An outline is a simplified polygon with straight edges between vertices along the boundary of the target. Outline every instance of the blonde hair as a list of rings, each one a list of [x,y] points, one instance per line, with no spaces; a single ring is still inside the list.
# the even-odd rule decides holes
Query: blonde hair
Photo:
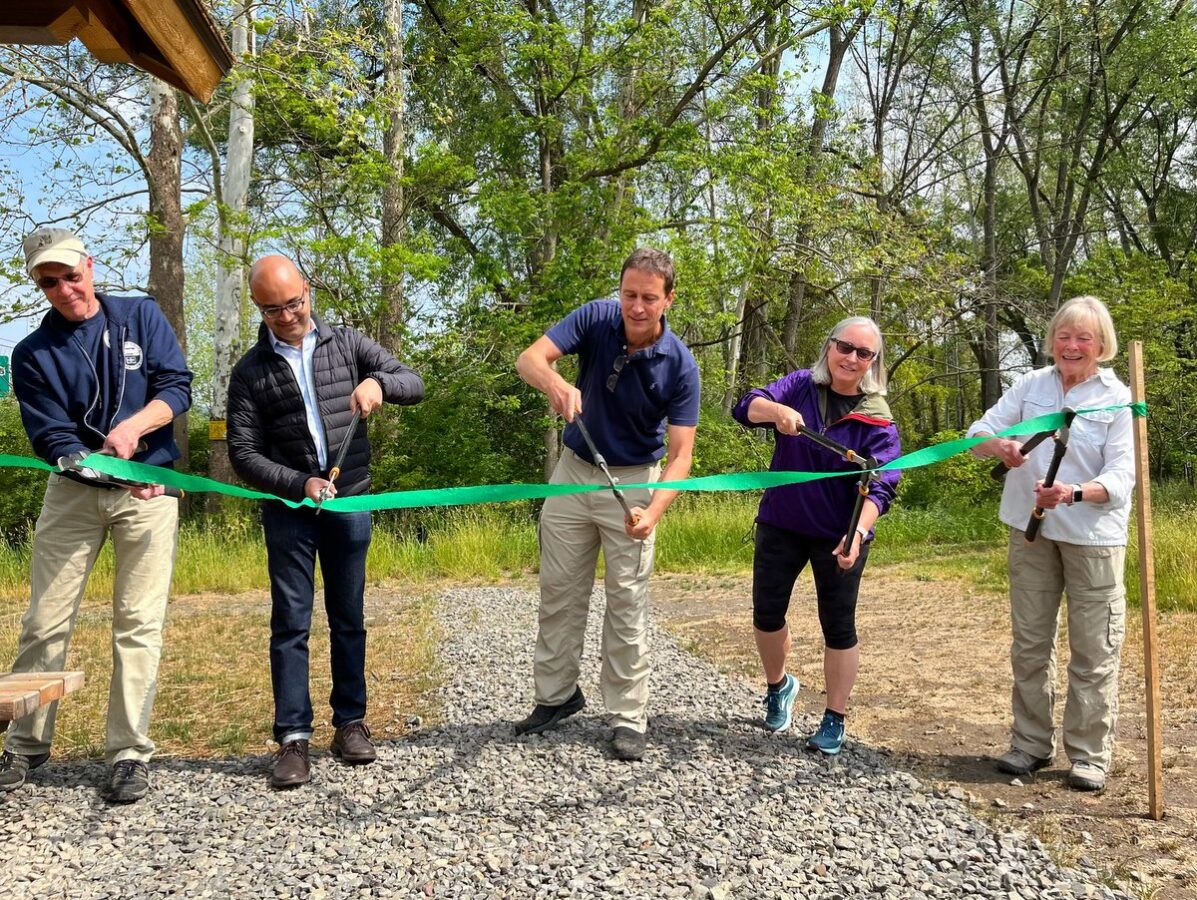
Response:
[[[828,385],[832,381],[828,363],[828,355],[831,342],[838,339],[843,332],[854,326],[866,326],[873,331],[876,341],[876,354],[860,384],[860,389],[864,394],[887,395],[887,376],[883,361],[884,341],[878,325],[868,316],[853,316],[842,320],[834,326],[823,344],[819,357],[811,369],[813,381],[818,384]]]
[[[1060,306],[1049,324],[1047,335],[1048,355],[1053,347],[1056,334],[1061,328],[1074,326],[1079,322],[1093,325],[1097,332],[1096,336],[1102,346],[1101,352],[1097,357],[1097,362],[1108,362],[1116,356],[1118,351],[1118,342],[1112,319],[1107,307],[1098,297],[1087,295],[1071,298]]]

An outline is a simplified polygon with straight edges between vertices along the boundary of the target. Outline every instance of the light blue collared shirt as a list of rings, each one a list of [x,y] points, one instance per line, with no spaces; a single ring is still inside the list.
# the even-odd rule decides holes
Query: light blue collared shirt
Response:
[[[307,423],[315,445],[320,469],[325,469],[328,463],[327,443],[320,417],[315,387],[313,358],[317,339],[317,332],[314,322],[310,322],[310,328],[299,348],[278,340],[274,333],[267,329],[273,347],[288,363],[294,374],[300,388],[305,407]]]

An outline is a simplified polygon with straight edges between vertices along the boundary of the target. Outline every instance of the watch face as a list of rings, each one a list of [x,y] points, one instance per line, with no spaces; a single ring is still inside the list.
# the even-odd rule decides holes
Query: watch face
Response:
[[[1074,489],[1073,496],[1073,502],[1083,502],[1083,493],[1082,489],[1078,488]]]

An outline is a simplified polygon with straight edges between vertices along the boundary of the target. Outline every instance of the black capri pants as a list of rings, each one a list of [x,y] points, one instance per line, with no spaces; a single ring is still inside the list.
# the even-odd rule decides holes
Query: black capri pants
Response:
[[[851,569],[841,570],[834,552],[840,539],[812,538],[758,521],[756,527],[753,578],[753,623],[758,630],[769,633],[779,631],[784,627],[793,588],[798,576],[809,561],[815,585],[819,618],[826,648],[847,651],[859,642],[854,624],[859,586],[871,544],[869,540],[862,544],[858,558]]]

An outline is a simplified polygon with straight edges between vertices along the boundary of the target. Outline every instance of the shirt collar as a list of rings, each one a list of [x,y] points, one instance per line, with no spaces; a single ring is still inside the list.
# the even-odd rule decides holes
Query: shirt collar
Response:
[[[1096,377],[1104,386],[1109,387],[1119,383],[1117,376],[1113,369],[1109,367],[1098,367],[1097,372],[1087,378],[1077,386],[1087,383]],[[1063,385],[1063,377],[1057,365],[1053,363],[1052,368],[1058,381]]]
[[[660,354],[668,354],[671,343],[666,343],[666,337],[671,334],[665,314],[661,317],[662,330],[660,336],[649,346],[637,352],[645,357],[649,357]],[[616,334],[621,345],[626,348],[626,338],[622,315],[620,311],[612,322],[612,329]]]
[[[309,331],[305,334],[302,342],[300,346],[296,347],[280,340],[276,336],[267,326],[266,328],[268,337],[272,347],[275,351],[292,350],[303,350],[309,342],[314,342],[317,330],[314,320],[309,319]]]

